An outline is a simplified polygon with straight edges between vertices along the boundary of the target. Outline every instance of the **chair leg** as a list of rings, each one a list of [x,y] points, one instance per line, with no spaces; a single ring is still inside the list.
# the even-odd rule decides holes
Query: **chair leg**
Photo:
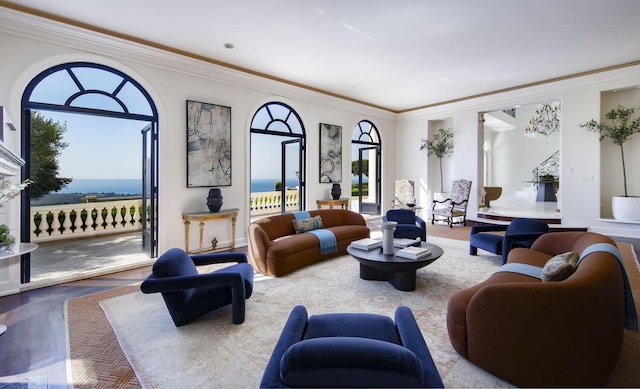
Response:
[[[469,254],[473,256],[476,256],[477,254],[477,247],[471,246],[470,246],[469,250]]]

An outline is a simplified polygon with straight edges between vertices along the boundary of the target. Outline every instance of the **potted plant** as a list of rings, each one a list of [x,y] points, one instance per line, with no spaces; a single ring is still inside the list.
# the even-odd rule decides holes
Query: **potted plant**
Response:
[[[640,108],[628,108],[618,105],[617,107],[608,112],[605,116],[611,123],[598,122],[593,119],[579,126],[599,134],[599,141],[609,139],[616,145],[620,147],[624,188],[624,196],[613,196],[612,201],[612,211],[615,219],[629,221],[640,220],[640,197],[628,195],[627,186],[627,178],[623,143],[628,141],[633,134],[640,132],[640,118],[635,115]]]
[[[421,139],[421,143],[420,150],[427,149],[428,156],[435,155],[439,160],[440,179],[441,187],[441,193],[443,190],[443,182],[442,159],[446,156],[450,156],[453,152],[453,142],[452,144],[453,133],[447,130],[440,128],[436,134],[434,134],[432,139]]]

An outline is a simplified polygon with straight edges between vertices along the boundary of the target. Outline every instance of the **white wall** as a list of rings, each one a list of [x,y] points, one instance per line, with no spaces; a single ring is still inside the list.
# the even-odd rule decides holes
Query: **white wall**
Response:
[[[560,172],[562,179],[561,187],[562,223],[567,226],[587,227],[591,230],[610,235],[636,237],[640,236],[640,223],[621,223],[600,218],[607,218],[606,211],[601,215],[601,203],[610,203],[609,194],[601,194],[601,176],[617,176],[618,170],[612,170],[605,164],[601,167],[601,147],[596,136],[587,133],[577,125],[600,116],[600,93],[604,91],[640,85],[640,65],[541,85],[522,89],[400,114],[397,125],[398,150],[415,148],[419,138],[427,136],[428,122],[446,117],[452,117],[455,149],[453,160],[455,176],[474,180],[473,192],[478,193],[477,183],[482,179],[482,139],[477,128],[477,113],[501,109],[506,106],[533,104],[543,101],[561,100],[561,129],[560,140],[561,163]],[[412,172],[423,172],[418,169],[411,169],[413,154],[399,153],[397,159],[397,176],[410,176]],[[640,136],[636,136],[624,149],[627,154],[640,154]],[[427,186],[421,188],[426,195],[438,190],[432,188],[435,182],[414,174],[415,179],[425,181]],[[602,160],[619,159],[619,154],[612,153],[603,145],[602,150]],[[638,188],[640,177],[635,170],[629,178],[633,183],[629,187]],[[477,209],[477,201],[470,206],[470,216],[476,216],[473,210]],[[638,106],[638,97],[634,94],[635,101],[627,102],[627,106]],[[635,166],[640,166],[638,160],[634,159]],[[607,183],[605,187],[616,186]]]
[[[224,198],[223,208],[240,208],[236,228],[236,246],[245,244],[249,220],[250,150],[249,125],[253,115],[260,106],[269,101],[281,101],[291,106],[300,116],[305,127],[307,139],[307,207],[315,210],[315,200],[328,198],[331,184],[319,184],[319,122],[343,126],[343,177],[350,177],[350,145],[352,130],[360,120],[370,120],[380,132],[383,154],[383,204],[391,203],[395,176],[395,114],[269,80],[264,79],[142,46],[14,12],[0,8],[0,51],[11,54],[0,57],[0,105],[6,106],[14,119],[16,127],[20,128],[20,101],[26,85],[39,73],[52,66],[72,61],[85,61],[99,63],[121,70],[139,82],[150,94],[159,111],[159,254],[172,247],[184,247],[184,230],[182,212],[207,211],[206,200],[209,188],[186,188],[186,100],[195,100],[232,107],[232,186],[221,188]],[[222,243],[231,239],[227,225],[207,230]],[[15,263],[8,265],[12,269],[0,269],[0,278],[12,272],[11,282],[15,283]],[[19,130],[15,139],[8,140],[13,150],[20,150]],[[13,204],[14,214],[19,215],[18,204]],[[12,220],[19,222],[18,216]]]

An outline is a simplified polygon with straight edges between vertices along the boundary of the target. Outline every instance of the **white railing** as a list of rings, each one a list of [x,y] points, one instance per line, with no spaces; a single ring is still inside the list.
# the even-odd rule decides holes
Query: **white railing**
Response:
[[[31,242],[35,243],[65,239],[74,239],[85,237],[127,232],[141,230],[142,202],[140,198],[119,200],[42,206],[31,206],[30,220]],[[281,192],[265,192],[251,193],[250,206],[250,216],[281,213]],[[285,193],[285,211],[294,211],[298,209],[299,203],[299,191],[295,189],[287,189]]]
[[[32,206],[30,216],[31,230],[31,242],[41,242],[65,239],[75,239],[83,237],[119,233],[141,230],[142,226],[141,221],[142,201],[139,197],[133,199],[83,203],[40,206]]]
[[[250,212],[251,216],[268,214],[281,213],[282,205],[282,195],[280,191],[274,191],[272,192],[263,192],[251,193],[250,204]],[[299,205],[299,189],[287,189],[285,192],[285,211],[294,211],[298,209]]]

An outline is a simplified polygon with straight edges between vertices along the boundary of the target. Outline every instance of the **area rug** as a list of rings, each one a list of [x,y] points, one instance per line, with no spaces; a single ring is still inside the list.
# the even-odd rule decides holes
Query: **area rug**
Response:
[[[434,263],[418,271],[416,292],[403,292],[382,281],[366,281],[359,278],[359,263],[349,256],[343,256],[308,267],[281,278],[258,277],[253,295],[247,303],[245,324],[237,325],[231,324],[231,307],[218,310],[186,326],[175,328],[159,294],[132,293],[99,302],[114,329],[119,341],[141,384],[148,388],[168,388],[183,387],[256,388],[283,326],[292,308],[299,304],[306,306],[310,314],[334,312],[371,312],[393,317],[396,307],[405,305],[411,308],[422,330],[433,357],[447,387],[506,387],[510,385],[478,369],[457,355],[449,343],[446,326],[446,304],[451,294],[489,276],[499,266],[499,256],[479,256],[471,259],[467,254],[468,242],[433,238],[431,242],[444,247],[445,255]]]
[[[99,301],[116,330],[119,341],[142,386],[152,388],[175,387],[257,387],[267,361],[288,314],[295,304],[306,305],[310,314],[329,312],[374,312],[392,316],[396,306],[406,305],[413,309],[446,387],[506,387],[510,385],[477,368],[458,356],[450,345],[445,325],[446,301],[451,294],[485,278],[499,265],[499,257],[490,255],[469,256],[467,242],[429,237],[430,242],[441,245],[447,254],[431,265],[418,271],[417,290],[413,292],[399,292],[385,282],[359,280],[358,263],[349,257],[341,257],[302,270],[284,278],[257,277],[254,294],[247,304],[247,319],[243,325],[231,325],[231,309],[218,310],[185,327],[175,328],[159,295],[142,295],[136,285],[69,301],[69,307],[83,303],[84,310],[98,309],[95,301]],[[86,333],[70,334],[70,338],[80,337],[75,344],[94,343],[94,349],[84,348],[89,354],[79,355],[71,344],[71,355],[83,362],[75,363],[70,374],[76,387],[135,387],[139,385],[128,366],[119,365],[121,376],[130,378],[116,380],[102,361],[111,358],[92,356],[106,350],[120,349],[112,331],[99,327],[107,324],[103,316],[87,312],[87,316],[98,316],[104,323],[88,324]],[[640,352],[639,334],[625,331],[624,346],[618,365],[609,382],[609,386],[640,386],[640,379],[636,369]],[[630,245],[622,244],[621,248],[628,270],[635,297],[639,302],[640,273]],[[76,321],[75,313],[69,312],[71,329]],[[77,377],[85,377],[84,385]],[[97,328],[92,336],[90,328]],[[112,381],[101,381],[104,376]]]

